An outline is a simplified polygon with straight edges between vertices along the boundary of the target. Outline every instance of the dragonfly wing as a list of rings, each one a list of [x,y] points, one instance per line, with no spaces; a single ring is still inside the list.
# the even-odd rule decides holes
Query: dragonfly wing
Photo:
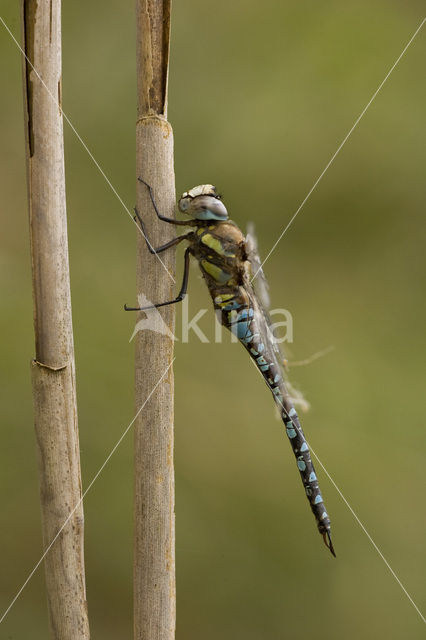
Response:
[[[258,244],[253,223],[248,223],[247,227],[246,244],[246,253],[250,266],[251,273],[248,278],[249,282],[246,284],[246,288],[251,291],[251,295],[254,299],[254,305],[257,311],[258,320],[264,339],[272,346],[277,363],[282,371],[290,395],[293,402],[305,411],[309,409],[309,404],[304,397],[301,391],[294,388],[290,382],[286,371],[287,359],[273,328],[273,324],[269,312],[270,306],[269,285],[262,267],[262,262],[258,250]]]
[[[267,281],[262,267],[262,263],[258,251],[258,244],[253,222],[249,222],[247,226],[246,243],[246,250],[247,258],[251,266],[251,278],[253,286],[257,296],[261,302],[263,307],[267,311],[270,307],[269,285]]]
[[[269,313],[270,306],[269,285],[262,267],[262,262],[258,252],[258,244],[253,223],[248,223],[246,239],[246,250],[247,258],[250,264],[251,275],[249,279],[251,288],[258,302],[259,314],[262,318],[263,329],[269,342],[273,347],[276,356],[281,368],[285,366],[286,360],[278,342],[272,327],[272,322]]]

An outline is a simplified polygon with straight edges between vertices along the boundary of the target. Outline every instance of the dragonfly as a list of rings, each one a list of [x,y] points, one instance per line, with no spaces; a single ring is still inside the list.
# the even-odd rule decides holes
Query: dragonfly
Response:
[[[138,179],[148,190],[154,211],[161,221],[174,225],[192,227],[191,231],[175,238],[156,248],[149,242],[144,221],[135,207],[135,219],[139,223],[150,253],[159,254],[184,241],[188,243],[184,256],[184,270],[181,288],[176,298],[147,306],[131,307],[124,305],[125,311],[143,311],[181,302],[187,293],[190,261],[191,256],[197,260],[213,302],[214,308],[221,323],[235,335],[248,352],[271,392],[277,407],[294,454],[304,489],[320,533],[333,556],[335,552],[332,544],[330,519],[325,507],[308,444],[302,429],[290,390],[282,352],[272,330],[267,308],[269,303],[266,283],[253,234],[244,235],[240,228],[231,220],[220,195],[213,185],[207,184],[197,186],[184,193],[178,201],[178,210],[187,216],[187,220],[177,220],[162,215],[158,209],[152,187],[141,178]],[[259,287],[255,287],[253,280],[263,283]]]

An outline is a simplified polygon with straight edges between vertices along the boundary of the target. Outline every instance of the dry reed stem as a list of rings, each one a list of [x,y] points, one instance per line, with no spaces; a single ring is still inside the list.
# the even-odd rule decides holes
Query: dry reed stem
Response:
[[[173,396],[174,392],[173,371],[171,367],[135,423],[134,576],[134,640],[173,640],[175,636],[175,560],[173,438]],[[138,116],[136,132],[137,174],[152,186],[159,210],[166,216],[174,217],[175,189],[173,163],[173,132],[167,120],[167,82],[170,26],[170,0],[137,0],[137,44]],[[136,409],[140,407],[173,360],[173,341],[169,336],[142,330],[136,337],[135,387]],[[154,303],[175,298],[174,283],[156,256],[149,253],[142,235],[138,233],[137,290]],[[137,181],[137,206],[146,223],[150,241],[154,247],[173,237],[175,232],[173,226],[159,221],[154,212],[147,188]],[[170,274],[175,275],[175,255],[172,249],[160,255]],[[175,312],[172,306],[163,308],[159,311],[173,333]]]
[[[36,357],[32,364],[34,415],[39,467],[43,544],[47,548],[81,498],[81,482],[78,435],[73,340],[71,311],[67,238],[62,114],[61,105],[61,0],[23,0],[23,21],[24,51],[30,62],[24,60],[23,69],[28,191],[33,287]],[[53,640],[89,640],[83,552],[83,509],[81,503],[45,557],[45,564],[50,630]],[[45,87],[30,64],[42,78]]]

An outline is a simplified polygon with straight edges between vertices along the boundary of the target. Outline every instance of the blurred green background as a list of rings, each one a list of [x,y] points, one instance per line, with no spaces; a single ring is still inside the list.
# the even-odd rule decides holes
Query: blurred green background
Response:
[[[274,306],[290,309],[295,323],[289,359],[300,360],[332,344],[335,350],[307,366],[292,369],[292,380],[304,391],[313,408],[302,419],[309,442],[419,607],[425,610],[424,392],[425,262],[425,34],[423,29],[265,266]],[[188,344],[176,344],[176,428],[177,640],[275,640],[287,638],[422,638],[425,630],[421,619],[322,470],[316,465],[333,527],[337,561],[325,550],[306,501],[291,450],[275,417],[272,399],[240,345],[202,344],[194,334]],[[244,228],[249,220],[256,222],[261,251],[265,256],[422,20],[425,6],[420,1],[276,2],[186,0],[174,3],[168,116],[174,128],[177,192],[206,181],[218,185],[233,219]],[[83,483],[86,487],[133,416],[133,344],[128,344],[134,318],[122,312],[122,303],[135,301],[135,228],[69,127],[65,127],[68,214]],[[21,86],[21,60],[16,46],[0,24],[1,347],[1,611],[5,609],[42,553],[29,361],[34,354]],[[135,54],[134,2],[76,0],[63,6],[63,106],[66,113],[128,206],[134,206]],[[85,499],[87,589],[92,637],[107,640],[132,637],[132,437],[129,433]],[[0,628],[0,638],[41,640],[48,636],[43,570],[39,568]],[[190,312],[210,306],[207,292],[194,267],[190,277]],[[1,14],[18,38],[21,27],[17,2],[3,0]],[[213,313],[207,314],[199,326],[213,336]]]

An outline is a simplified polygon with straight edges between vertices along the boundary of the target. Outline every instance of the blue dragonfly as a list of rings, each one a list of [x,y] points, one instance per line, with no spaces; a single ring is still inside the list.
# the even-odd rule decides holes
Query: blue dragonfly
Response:
[[[245,348],[261,373],[276,403],[294,454],[306,495],[317,523],[318,529],[331,553],[335,556],[331,535],[330,519],[326,510],[309,450],[289,388],[283,363],[284,359],[273,333],[267,310],[268,305],[266,283],[252,233],[246,238],[237,225],[230,220],[225,206],[215,187],[209,184],[199,185],[184,193],[178,201],[178,211],[188,216],[187,220],[176,220],[162,215],[157,208],[152,188],[144,180],[138,178],[148,189],[154,210],[160,220],[178,226],[190,226],[192,230],[156,248],[148,240],[144,221],[135,208],[135,213],[150,252],[156,255],[184,241],[188,242],[184,257],[184,272],[181,288],[175,299],[144,307],[123,307],[128,311],[142,311],[180,302],[187,293],[190,257],[192,256],[197,260],[211,296],[215,310],[222,324],[234,334]],[[256,291],[253,285],[253,280],[257,275],[261,285]]]

